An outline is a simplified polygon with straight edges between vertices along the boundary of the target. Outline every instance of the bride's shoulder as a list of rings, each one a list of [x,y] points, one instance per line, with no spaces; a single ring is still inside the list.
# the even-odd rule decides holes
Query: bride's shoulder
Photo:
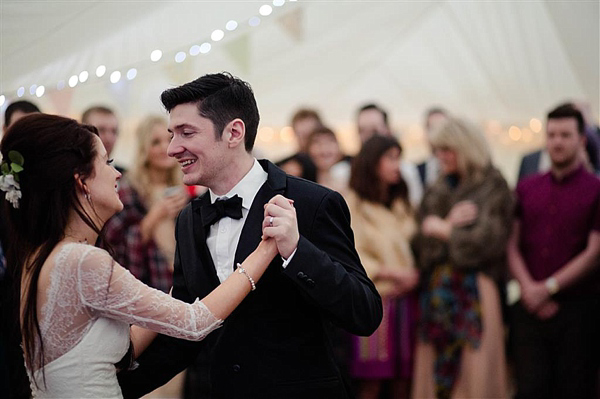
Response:
[[[73,267],[86,267],[92,265],[98,266],[99,265],[112,263],[112,258],[106,250],[87,244],[74,242],[70,242],[62,245],[58,250],[56,257],[56,264],[69,265]]]

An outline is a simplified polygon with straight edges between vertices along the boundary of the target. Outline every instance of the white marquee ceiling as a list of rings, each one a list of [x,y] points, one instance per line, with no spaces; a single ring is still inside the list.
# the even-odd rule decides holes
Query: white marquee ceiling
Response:
[[[0,0],[0,94],[14,101],[18,87],[25,87],[25,98],[32,98],[48,111],[78,116],[85,107],[100,102],[117,107],[125,120],[135,120],[145,113],[161,111],[158,97],[161,91],[209,72],[227,70],[251,83],[257,95],[263,126],[284,127],[297,107],[304,105],[318,108],[328,123],[343,130],[352,124],[356,107],[374,100],[389,110],[393,126],[399,131],[420,123],[424,109],[437,104],[477,122],[497,121],[503,125],[527,126],[531,117],[543,118],[549,107],[568,99],[588,100],[597,118],[599,106],[599,1],[287,1],[253,28],[247,23],[267,1],[164,1]],[[174,54],[206,41],[212,43],[212,50],[176,65]],[[56,91],[56,83],[84,70],[90,71],[91,78],[75,87]],[[238,21],[239,27],[217,43],[210,40],[211,31],[223,28],[230,19]],[[131,66],[137,68],[137,78],[110,84],[107,76],[116,69],[124,75]],[[32,84],[44,85],[47,93],[39,99],[28,94]],[[157,47],[165,53],[158,63],[151,62],[148,55]],[[108,73],[99,79],[93,73],[99,64],[107,65]]]

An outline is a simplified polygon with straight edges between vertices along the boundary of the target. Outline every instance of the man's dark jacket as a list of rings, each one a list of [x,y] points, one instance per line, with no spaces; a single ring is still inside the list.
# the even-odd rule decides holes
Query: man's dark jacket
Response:
[[[259,161],[269,177],[257,194],[245,221],[233,263],[241,262],[259,245],[265,204],[277,193],[294,200],[300,235],[297,251],[284,270],[280,256],[275,257],[256,288],[225,321],[222,327],[200,342],[188,342],[160,335],[139,359],[140,366],[136,370],[119,374],[120,382],[125,398],[138,397],[163,384],[193,361],[199,353],[207,391],[201,398],[287,398],[347,398],[348,394],[332,355],[332,346],[329,338],[334,324],[355,335],[370,335],[377,329],[382,317],[381,298],[365,272],[355,249],[348,208],[340,194],[311,182],[287,175],[269,161]],[[205,232],[201,222],[202,205],[210,203],[208,192],[187,206],[179,215],[176,228],[177,247],[175,261],[173,296],[190,303],[197,298],[203,298],[220,284],[205,241]]]

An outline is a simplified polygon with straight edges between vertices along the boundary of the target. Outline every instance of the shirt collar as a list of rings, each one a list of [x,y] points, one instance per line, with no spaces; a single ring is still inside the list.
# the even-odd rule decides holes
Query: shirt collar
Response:
[[[268,176],[267,172],[262,168],[258,161],[255,158],[253,165],[249,172],[227,193],[222,196],[215,195],[209,188],[211,203],[214,203],[217,198],[230,198],[237,194],[243,200],[242,204],[243,208],[249,210],[254,198],[258,191],[266,181]]]
[[[578,167],[562,177],[560,180],[557,179],[552,172],[552,171],[547,172],[551,181],[556,184],[565,184],[571,181],[581,174],[585,172],[585,167],[582,161],[579,167]]]

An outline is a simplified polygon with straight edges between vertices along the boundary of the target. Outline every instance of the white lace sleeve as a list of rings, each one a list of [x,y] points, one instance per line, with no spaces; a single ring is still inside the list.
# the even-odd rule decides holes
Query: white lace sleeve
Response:
[[[198,341],[220,326],[223,321],[216,318],[208,308],[198,298],[192,305],[178,300],[156,289],[149,287],[138,280],[127,270],[114,261],[106,251],[97,248],[93,248],[82,257],[77,269],[77,291],[83,304],[93,316],[102,316],[137,325],[160,333],[179,338]]]

